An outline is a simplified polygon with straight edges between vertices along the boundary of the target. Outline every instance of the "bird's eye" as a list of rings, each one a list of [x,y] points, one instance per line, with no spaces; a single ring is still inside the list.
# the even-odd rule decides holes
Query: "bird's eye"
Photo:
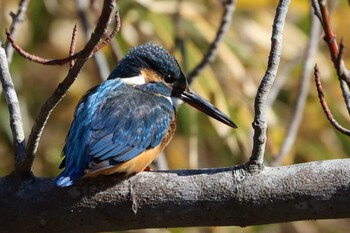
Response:
[[[164,77],[164,81],[167,83],[174,83],[175,80],[173,76],[169,75],[167,75]]]

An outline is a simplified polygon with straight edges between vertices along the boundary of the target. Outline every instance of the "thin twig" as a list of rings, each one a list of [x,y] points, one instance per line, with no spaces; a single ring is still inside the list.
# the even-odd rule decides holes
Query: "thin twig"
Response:
[[[314,13],[315,15],[319,20],[323,28],[323,20],[322,16],[320,12],[319,6],[317,2],[319,0],[311,0],[312,8],[314,9]]]
[[[3,92],[8,106],[10,118],[10,125],[12,133],[14,147],[15,149],[15,157],[16,165],[22,159],[25,151],[25,138],[23,128],[23,123],[21,117],[20,106],[18,101],[17,94],[15,90],[9,70],[8,63],[5,52],[0,43],[0,79],[2,86]]]
[[[104,47],[109,44],[116,34],[120,31],[121,25],[121,21],[120,17],[119,12],[116,12],[115,17],[115,19],[116,25],[114,29],[106,39],[101,43],[97,46],[95,48],[93,52],[95,53]]]
[[[12,34],[8,31],[6,31],[7,38],[10,43],[11,43],[13,47],[20,55],[29,60],[43,65],[63,65],[69,62],[82,56],[81,51],[67,57],[59,59],[46,59],[32,54],[28,52],[27,52],[18,45],[15,41]]]
[[[317,5],[316,0],[312,0],[312,5],[314,10],[314,14],[318,17],[322,25],[325,34],[324,39],[327,44],[330,51],[331,56],[333,64],[336,70],[338,78],[339,79],[342,92],[344,101],[346,105],[347,110],[350,116],[350,90],[349,92],[350,84],[350,73],[345,64],[341,56],[342,52],[339,50],[335,35],[332,28],[330,21],[330,17],[326,1],[324,0],[319,0]]]
[[[25,50],[18,45],[14,39],[12,34],[8,31],[6,31],[6,33],[8,40],[19,54],[25,58],[34,62],[44,65],[63,65],[76,59],[84,57],[83,56],[82,51],[72,54],[69,56],[64,58],[56,59],[47,59],[37,56],[25,51]],[[116,15],[115,20],[116,18],[116,25],[114,29],[108,37],[98,46],[94,49],[93,53],[97,52],[98,51],[102,48],[107,45],[120,29],[120,20],[119,15]],[[75,33],[74,30],[73,33]]]
[[[313,65],[313,61],[315,57],[317,51],[320,34],[321,30],[321,26],[318,22],[316,17],[311,14],[311,18],[310,37],[305,52],[300,85],[296,103],[293,114],[287,129],[286,134],[282,143],[279,153],[275,159],[272,164],[275,166],[279,165],[283,160],[290,150],[295,142],[299,127],[303,116],[305,105],[309,90],[311,75]]]
[[[82,56],[77,59],[73,67],[69,71],[67,75],[64,80],[60,83],[58,87],[49,98],[42,107],[36,119],[30,134],[29,137],[24,159],[21,162],[16,168],[15,172],[21,174],[25,174],[30,172],[31,168],[39,143],[40,138],[44,127],[51,113],[55,107],[65,95],[70,86],[71,86],[77,77],[77,76],[89,58],[93,55],[93,51],[107,30],[113,11],[115,7],[115,0],[105,0],[104,3],[102,12],[96,27],[85,47],[81,52]]]
[[[340,64],[341,63],[341,59],[342,59],[345,47],[344,43],[343,38],[341,38],[339,46],[339,53],[337,57],[337,64]]]
[[[276,11],[273,27],[271,41],[271,47],[269,56],[268,65],[266,72],[259,86],[255,100],[254,107],[255,116],[252,125],[254,129],[253,144],[253,148],[249,163],[247,164],[255,164],[261,166],[263,165],[266,142],[267,120],[266,112],[267,110],[267,98],[276,76],[280,60],[281,55],[282,41],[282,37],[284,26],[285,20],[290,2],[290,0],[280,0],[278,5]]]
[[[71,43],[69,51],[69,56],[72,56],[74,53],[76,46],[77,29],[77,26],[76,23],[73,29]],[[71,60],[70,63],[70,68],[72,68],[73,67],[75,62],[73,61],[75,60]]]
[[[216,56],[218,47],[225,35],[228,29],[232,19],[232,15],[235,7],[235,0],[226,0],[228,1],[223,2],[224,12],[214,40],[211,44],[207,52],[204,56],[201,62],[191,71],[187,77],[189,85],[190,84],[191,84],[194,79],[203,69],[206,66],[213,61]]]
[[[23,22],[24,15],[27,9],[30,0],[21,0],[16,14],[15,15],[12,11],[10,14],[12,18],[12,22],[10,28],[9,27],[9,31],[12,35],[14,39],[15,38],[17,34],[17,31],[19,23]],[[13,54],[13,48],[9,42],[10,41],[6,41],[5,48],[5,52],[6,50],[8,64],[10,64],[12,60]]]
[[[322,26],[325,33],[324,39],[328,46],[329,47],[331,56],[334,63],[335,64],[337,63],[337,59],[339,51],[338,50],[338,45],[336,41],[336,37],[332,30],[332,28],[330,22],[330,18],[328,8],[326,4],[326,1],[322,0],[319,0],[318,3],[319,3],[319,7],[323,21],[322,19]]]
[[[332,114],[324,97],[323,89],[321,83],[320,78],[320,74],[319,69],[317,65],[315,65],[314,70],[315,81],[319,99],[321,104],[322,108],[331,124],[340,132],[348,136],[350,136],[350,130],[345,128],[338,123],[334,118]]]

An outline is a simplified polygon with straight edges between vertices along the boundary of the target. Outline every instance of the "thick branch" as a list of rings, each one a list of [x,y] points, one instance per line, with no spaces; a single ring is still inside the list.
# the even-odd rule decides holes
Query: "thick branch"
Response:
[[[267,121],[266,111],[267,109],[267,98],[276,76],[280,60],[282,44],[282,38],[285,20],[290,2],[290,0],[280,0],[276,10],[276,13],[274,21],[271,42],[271,47],[269,56],[268,65],[266,72],[259,86],[255,100],[254,107],[255,116],[252,124],[254,129],[253,146],[252,155],[250,159],[250,163],[259,165],[263,164],[263,157],[265,150],[266,141]]]
[[[341,218],[350,217],[350,159],[343,159],[309,163],[275,168],[267,167],[261,172],[253,175],[249,173],[241,166],[230,168],[160,172],[143,172],[127,180],[119,181],[113,176],[101,177],[94,179],[84,179],[72,187],[65,189],[55,187],[50,179],[39,178],[16,189],[9,186],[10,178],[0,178],[0,228],[5,232],[91,232],[148,228],[203,226],[219,226],[234,225],[243,226],[314,219]]]

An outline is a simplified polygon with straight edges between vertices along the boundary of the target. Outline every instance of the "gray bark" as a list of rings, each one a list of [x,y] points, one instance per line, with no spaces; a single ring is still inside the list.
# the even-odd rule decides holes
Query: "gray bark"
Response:
[[[144,172],[127,179],[122,180],[115,176],[105,176],[92,179],[87,178],[68,188],[61,188],[55,187],[49,178],[34,178],[14,186],[14,177],[0,178],[0,226],[1,232],[90,232],[150,228],[202,226],[243,226],[313,219],[342,218],[350,217],[350,159],[317,162],[281,167],[265,167],[262,171],[254,170],[247,166],[238,166],[231,168],[154,172]]]

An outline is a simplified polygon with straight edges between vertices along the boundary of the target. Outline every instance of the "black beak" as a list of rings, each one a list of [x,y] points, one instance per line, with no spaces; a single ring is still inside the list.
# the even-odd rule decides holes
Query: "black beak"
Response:
[[[198,95],[188,88],[187,89],[183,91],[179,94],[179,98],[181,99],[188,104],[192,106],[200,111],[217,120],[233,128],[237,128],[237,127],[230,118],[210,103],[206,100]]]

